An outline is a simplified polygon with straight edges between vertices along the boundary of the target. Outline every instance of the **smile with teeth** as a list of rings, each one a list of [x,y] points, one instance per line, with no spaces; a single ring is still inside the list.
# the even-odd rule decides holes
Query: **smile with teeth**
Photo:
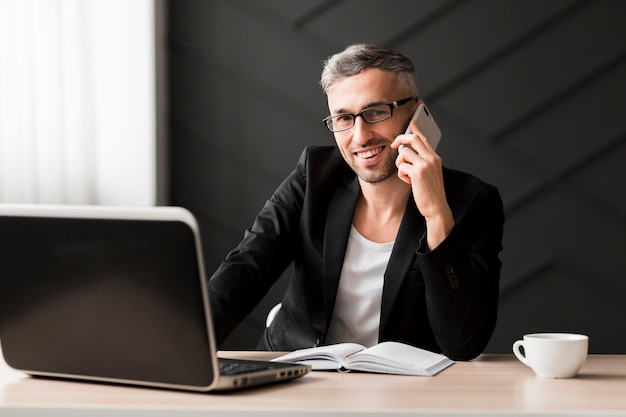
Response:
[[[367,151],[361,152],[356,152],[357,157],[364,159],[367,159],[379,154],[383,149],[383,147],[379,147],[377,148],[371,149]]]

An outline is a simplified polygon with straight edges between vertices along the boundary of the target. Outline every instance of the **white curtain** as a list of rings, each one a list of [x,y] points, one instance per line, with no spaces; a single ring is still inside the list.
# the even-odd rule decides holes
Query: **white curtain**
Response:
[[[0,0],[0,202],[71,204],[150,205],[155,204],[156,184],[154,25],[154,9],[152,0]]]

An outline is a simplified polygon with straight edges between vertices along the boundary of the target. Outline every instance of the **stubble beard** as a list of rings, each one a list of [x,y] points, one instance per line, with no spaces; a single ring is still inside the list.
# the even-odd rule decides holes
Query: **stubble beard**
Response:
[[[395,161],[398,155],[397,151],[389,154],[387,158],[383,161],[381,166],[367,168],[363,168],[353,161],[349,163],[352,169],[359,178],[362,181],[373,184],[382,182],[395,175],[397,175],[397,168],[395,164]],[[355,155],[353,158],[357,158]]]

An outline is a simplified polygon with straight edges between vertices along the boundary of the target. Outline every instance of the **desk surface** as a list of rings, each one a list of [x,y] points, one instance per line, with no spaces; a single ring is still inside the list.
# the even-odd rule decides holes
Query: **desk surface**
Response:
[[[590,355],[578,376],[572,379],[540,379],[511,355],[483,355],[472,362],[458,362],[435,377],[418,377],[356,373],[314,372],[291,382],[226,394],[202,394],[91,383],[62,381],[32,378],[11,369],[0,359],[0,413],[1,417],[28,416],[70,417],[77,416],[206,416],[333,415],[352,416],[357,415],[487,415],[626,415],[626,355]],[[268,359],[273,354],[265,352],[222,352],[222,356]]]

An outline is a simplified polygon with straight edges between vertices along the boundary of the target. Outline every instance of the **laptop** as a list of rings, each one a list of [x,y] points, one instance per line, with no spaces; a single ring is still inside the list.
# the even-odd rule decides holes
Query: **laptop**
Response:
[[[205,392],[243,388],[301,377],[310,371],[309,366],[263,361],[218,358],[213,332],[198,224],[189,210],[178,207],[127,208],[123,207],[46,205],[0,205],[0,346],[8,366],[34,376],[54,377]]]

